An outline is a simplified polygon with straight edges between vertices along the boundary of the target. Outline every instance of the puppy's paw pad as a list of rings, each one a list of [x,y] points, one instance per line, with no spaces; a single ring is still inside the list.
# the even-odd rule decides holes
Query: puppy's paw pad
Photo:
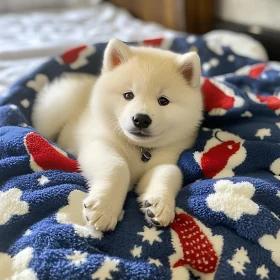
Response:
[[[143,206],[141,210],[144,212],[146,220],[149,221],[147,222],[156,226],[167,226],[174,220],[175,214],[175,204],[174,200],[168,199],[163,199],[150,198],[143,200],[142,206]]]

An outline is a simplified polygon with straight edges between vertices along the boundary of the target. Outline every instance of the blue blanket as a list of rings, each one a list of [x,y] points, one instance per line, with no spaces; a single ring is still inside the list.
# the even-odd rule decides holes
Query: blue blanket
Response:
[[[30,117],[34,100],[38,91],[47,83],[65,72],[84,72],[98,75],[100,70],[105,43],[92,46],[81,46],[51,60],[13,85],[0,100],[0,279],[103,279],[219,279],[280,279],[280,82],[280,63],[264,63],[240,56],[227,47],[216,49],[201,37],[192,35],[184,38],[150,40],[134,44],[143,44],[166,48],[182,53],[192,50],[197,50],[201,58],[203,74],[202,87],[205,103],[205,119],[194,147],[183,152],[178,163],[184,175],[184,184],[177,197],[175,221],[168,228],[157,228],[147,224],[137,202],[135,193],[129,192],[124,207],[124,215],[114,232],[102,233],[86,226],[82,216],[82,202],[87,192],[85,180],[78,171],[76,159],[38,134],[31,126]]]

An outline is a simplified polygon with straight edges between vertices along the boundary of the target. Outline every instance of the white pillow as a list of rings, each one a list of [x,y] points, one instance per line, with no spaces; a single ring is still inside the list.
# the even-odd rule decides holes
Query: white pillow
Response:
[[[231,48],[233,52],[242,56],[248,57],[259,60],[268,61],[268,55],[263,45],[252,37],[243,33],[237,33],[232,31],[224,30],[214,30],[205,34],[204,37],[206,39],[208,47],[219,55],[222,50],[222,46],[227,46]]]

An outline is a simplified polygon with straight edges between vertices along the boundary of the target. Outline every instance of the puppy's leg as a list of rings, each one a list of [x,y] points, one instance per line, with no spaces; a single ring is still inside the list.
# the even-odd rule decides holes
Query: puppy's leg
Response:
[[[93,142],[82,148],[79,154],[79,162],[82,170],[89,183],[90,189],[87,198],[83,201],[84,205],[83,213],[85,218],[100,231],[114,230],[122,210],[129,186],[130,178],[130,174],[127,162],[124,159],[113,145],[107,142],[98,140]]]
[[[168,164],[163,164],[155,167],[146,173],[142,178],[140,182],[136,188],[136,191],[139,195],[139,199],[138,199],[142,206],[141,210],[145,213],[145,217],[148,222],[153,224],[157,226],[167,226],[173,221],[175,214],[175,199],[178,192],[181,186],[182,179],[182,175],[180,169],[176,165]]]

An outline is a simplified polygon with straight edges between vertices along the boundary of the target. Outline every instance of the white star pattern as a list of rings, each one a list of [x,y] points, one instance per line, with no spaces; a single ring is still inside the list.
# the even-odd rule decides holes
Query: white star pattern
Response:
[[[120,270],[117,267],[119,263],[119,260],[113,259],[106,257],[103,263],[99,269],[97,269],[97,271],[91,275],[92,279],[93,280],[97,279],[100,280],[104,280],[113,279],[111,273],[112,272]]]
[[[214,58],[213,58],[208,61],[210,62],[206,62],[202,64],[202,67],[204,71],[208,71],[213,67],[217,67],[220,63],[218,59]]]
[[[276,122],[278,123],[275,123],[278,128],[280,129],[280,122]]]
[[[216,212],[222,212],[228,217],[236,221],[240,219],[243,214],[256,215],[259,210],[259,206],[251,200],[252,196],[254,195],[255,189],[253,185],[249,182],[243,182],[235,183],[228,180],[218,180],[214,185],[215,193],[208,196],[206,200],[208,207],[212,210]]]
[[[161,262],[157,259],[155,259],[149,258],[149,263],[152,264],[156,265],[157,267],[162,266]]]
[[[30,229],[27,229],[23,235],[26,236],[30,235],[32,232]]]
[[[216,58],[212,58],[211,60],[210,58],[209,64],[213,67],[217,67],[220,63],[218,59]]]
[[[192,35],[190,37],[189,35],[186,39],[186,42],[190,44],[194,43],[196,40],[196,36]]]
[[[250,118],[254,115],[249,111],[245,111],[242,115],[241,113],[241,117],[246,117]]]
[[[280,158],[279,158],[275,160],[274,160],[270,167],[270,171],[274,173],[276,175],[280,175]],[[278,179],[277,177],[274,178]]]
[[[280,114],[280,109],[278,109],[274,111],[277,116],[279,116]]]
[[[133,249],[130,251],[133,257],[140,257],[142,252],[142,246],[137,246],[135,245]]]
[[[49,81],[48,77],[44,74],[37,74],[34,79],[35,80],[31,80],[26,83],[27,87],[34,89],[37,93],[38,92],[42,89],[44,85],[48,83]]]
[[[233,62],[235,60],[235,56],[233,55],[228,55],[227,59],[229,62]]]
[[[39,179],[36,180],[38,181],[40,185],[44,185],[49,182],[49,180],[46,176],[42,175]]]
[[[36,280],[38,279],[36,275],[32,269],[28,267],[30,262],[33,257],[33,249],[29,247],[28,247],[23,250],[13,257],[9,256],[9,255],[4,253],[0,253],[0,263],[1,279],[12,280],[28,279],[29,280]]]
[[[258,129],[257,133],[255,135],[256,137],[260,137],[261,140],[263,140],[265,136],[266,137],[267,135],[267,137],[271,136],[271,129],[263,128],[262,129]]]
[[[226,114],[227,112],[227,111],[221,108],[216,108],[212,109],[209,113],[208,111],[208,115],[213,116],[222,116]]]
[[[30,101],[26,99],[22,99],[24,100],[21,100],[20,104],[21,102],[21,104],[24,108],[28,108],[30,105]]]
[[[93,227],[91,227],[87,226],[82,214],[83,201],[87,195],[87,194],[79,190],[75,190],[71,191],[68,197],[68,205],[67,205],[63,207],[57,212],[56,217],[57,222],[63,224],[71,224],[78,235],[82,237],[91,237],[101,239],[103,235],[102,232],[98,231]]]
[[[18,105],[13,104],[9,105],[10,108],[14,110],[15,110],[19,107],[16,106]]]
[[[19,126],[23,127],[27,127],[29,126],[25,123],[21,123],[20,125],[19,123]]]
[[[74,250],[72,255],[66,255],[66,257],[69,261],[76,266],[78,266],[86,262],[87,258],[87,253],[82,253],[79,251]]]
[[[259,244],[264,248],[267,250],[271,251],[271,258],[278,267],[280,267],[280,230],[279,230],[275,238],[273,235],[263,235],[259,240]]]
[[[19,189],[17,188],[13,188],[8,190],[5,192],[1,192],[0,190],[0,202],[1,200],[0,207],[0,225],[3,225],[9,221],[12,216],[17,215],[23,215],[29,212],[29,206],[27,202],[23,201],[20,200],[22,193],[23,192]]]
[[[226,75],[219,76],[215,76],[215,80],[219,82],[224,82],[226,78],[226,76],[230,76],[230,74],[226,74]]]
[[[211,65],[207,62],[206,62],[202,64],[202,67],[204,71],[209,71],[211,67]]]
[[[158,236],[164,231],[159,230],[159,231],[155,228],[157,227],[152,227],[150,228],[146,226],[144,226],[144,228],[143,232],[140,232],[137,234],[143,236],[142,241],[142,242],[147,241],[151,246],[155,241],[159,242],[162,242],[162,239]]]
[[[280,198],[280,191],[277,191],[277,192],[276,196]]]
[[[260,279],[263,279],[268,278],[269,279],[268,275],[269,271],[265,266],[266,265],[262,265],[262,266],[257,268],[256,273],[256,275],[260,276]]]
[[[249,258],[247,250],[245,250],[242,246],[240,249],[236,249],[236,253],[233,255],[232,259],[227,261],[232,267],[234,271],[235,274],[239,273],[243,275],[245,275],[244,270],[246,269],[245,266],[246,263],[251,263]]]

